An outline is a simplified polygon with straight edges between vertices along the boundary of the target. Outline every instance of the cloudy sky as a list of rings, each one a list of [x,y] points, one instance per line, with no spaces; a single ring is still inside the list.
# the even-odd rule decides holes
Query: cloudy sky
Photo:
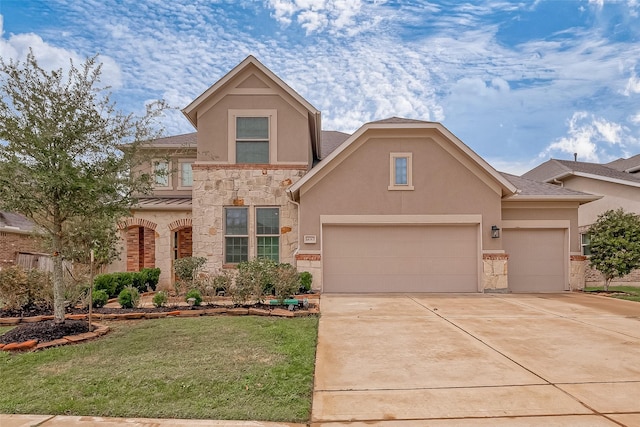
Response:
[[[499,170],[520,174],[550,157],[570,159],[576,151],[581,161],[605,162],[640,153],[640,0],[470,1],[366,0],[0,0],[0,57],[23,59],[30,46],[44,67],[65,67],[71,57],[77,62],[97,53],[104,64],[103,82],[110,84],[119,108],[128,112],[142,111],[147,101],[164,97],[176,110],[168,112],[162,122],[168,135],[195,131],[179,111],[251,53],[323,113],[323,129],[352,132],[366,122],[394,116],[439,121]]]

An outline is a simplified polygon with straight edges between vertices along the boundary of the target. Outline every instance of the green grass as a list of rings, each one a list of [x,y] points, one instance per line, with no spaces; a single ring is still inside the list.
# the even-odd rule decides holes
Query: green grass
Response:
[[[640,302],[640,287],[628,286],[609,286],[609,291],[614,292],[610,297],[632,301]],[[586,287],[584,292],[597,291],[601,291],[605,289],[602,287]]]
[[[310,414],[318,318],[281,319],[248,316],[244,317],[209,317],[193,319],[163,319],[132,322],[112,322],[110,334],[91,342],[22,354],[0,353],[0,409],[0,413],[59,414],[130,417],[222,419],[304,422],[309,420]]]
[[[5,333],[14,328],[14,326],[0,326],[0,335],[1,335]]]

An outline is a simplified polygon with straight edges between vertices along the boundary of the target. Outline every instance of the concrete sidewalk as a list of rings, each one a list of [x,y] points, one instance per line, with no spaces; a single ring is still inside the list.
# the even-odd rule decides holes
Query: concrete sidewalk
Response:
[[[0,427],[90,427],[94,426],[103,427],[202,427],[206,426],[219,427],[304,427],[305,424],[248,421],[225,421],[203,420],[163,419],[127,418],[120,418],[69,416],[33,415],[0,415]]]
[[[493,295],[431,295],[323,295],[317,355],[312,416],[312,427],[358,426],[417,427],[428,426],[640,426],[640,303],[580,294]]]

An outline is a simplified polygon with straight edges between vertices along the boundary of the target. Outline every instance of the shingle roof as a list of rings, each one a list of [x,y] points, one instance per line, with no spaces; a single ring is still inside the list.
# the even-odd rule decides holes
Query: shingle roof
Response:
[[[0,228],[7,227],[16,228],[22,231],[26,231],[29,232],[34,230],[35,224],[30,220],[24,216],[20,214],[2,211],[0,211]]]
[[[614,179],[628,181],[636,183],[640,183],[640,179],[634,175],[597,163],[580,162],[568,160],[551,159],[523,175],[524,178],[542,181],[547,181],[567,173],[573,173],[575,172],[599,176]]]
[[[154,147],[175,147],[192,148],[196,148],[197,144],[197,133],[193,131],[193,133],[171,136],[160,138],[151,141],[145,146]]]
[[[640,167],[640,154],[627,158],[621,158],[606,164],[609,167],[620,171],[624,171],[635,168]]]
[[[397,117],[394,116],[389,118],[371,122],[369,123],[376,124],[376,123],[383,124],[393,124],[422,123],[434,123],[434,122],[412,119]]]
[[[529,179],[506,173],[501,172],[501,175],[511,182],[518,190],[518,195],[523,196],[556,196],[560,197],[567,196],[583,196],[587,197],[592,195],[591,194],[569,189],[561,186],[542,182]]]
[[[337,131],[321,131],[321,149],[320,158],[323,159],[325,158],[339,146],[349,138],[350,134],[345,133]]]

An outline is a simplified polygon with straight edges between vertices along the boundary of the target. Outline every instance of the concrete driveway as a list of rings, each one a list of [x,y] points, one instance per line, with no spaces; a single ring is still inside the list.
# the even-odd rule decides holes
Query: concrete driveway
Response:
[[[640,303],[580,294],[476,295],[460,294],[326,295],[322,297],[312,416],[313,426],[452,426],[640,426]]]

